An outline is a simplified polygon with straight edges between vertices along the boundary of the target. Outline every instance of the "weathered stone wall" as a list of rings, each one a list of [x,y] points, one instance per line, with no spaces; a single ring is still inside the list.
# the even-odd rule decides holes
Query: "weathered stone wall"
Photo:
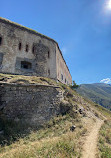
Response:
[[[18,74],[33,75],[47,77],[57,80],[58,80],[65,84],[72,84],[72,78],[69,71],[58,45],[57,42],[50,38],[30,29],[24,27],[20,25],[7,20],[6,19],[0,18],[0,38],[2,38],[2,40],[0,46],[0,72],[11,73]],[[25,61],[24,62],[30,63],[30,65],[21,65],[21,62]],[[61,75],[63,75],[63,79],[62,80]]]
[[[18,74],[22,74],[33,75],[49,77],[54,79],[58,78],[56,76],[56,62],[55,45],[53,41],[49,40],[48,39],[41,36],[37,36],[36,34],[32,34],[28,29],[23,29],[19,26],[18,28],[17,26],[12,24],[13,23],[7,23],[7,21],[2,21],[0,18],[0,37],[2,37],[2,42],[0,46],[0,66],[1,64],[0,70],[1,72]],[[21,61],[31,62],[32,68],[28,69],[21,67]],[[26,45],[28,45],[28,51],[26,51]],[[21,47],[19,50],[19,43],[21,43]],[[49,56],[48,54],[49,52]]]
[[[56,58],[57,72],[57,79],[63,83],[65,84],[69,84],[72,85],[72,78],[68,68],[65,62],[61,53],[60,52],[59,48],[56,46]]]
[[[51,117],[56,116],[58,113],[59,115],[60,107],[60,103],[63,98],[63,95],[61,89],[58,87],[49,86],[41,85],[21,85],[4,83],[0,83],[0,115],[5,117],[8,119],[12,119],[16,121],[18,120],[22,120],[25,122],[30,124],[31,125],[40,125],[47,121],[51,119]]]

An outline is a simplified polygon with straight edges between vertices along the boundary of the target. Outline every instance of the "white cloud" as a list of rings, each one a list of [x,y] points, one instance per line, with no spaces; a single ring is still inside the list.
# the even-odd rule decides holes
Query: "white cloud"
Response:
[[[107,79],[103,79],[99,82],[103,83],[107,83],[105,84],[111,83],[111,79],[109,78],[105,78]]]

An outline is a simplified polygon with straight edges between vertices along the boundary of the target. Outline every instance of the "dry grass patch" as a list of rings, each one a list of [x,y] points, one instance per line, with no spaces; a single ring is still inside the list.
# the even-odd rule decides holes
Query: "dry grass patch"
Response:
[[[74,157],[79,158],[81,154],[81,145],[80,141],[85,132],[88,132],[84,128],[81,121],[81,118],[77,118],[75,119],[71,117],[69,116],[71,115],[63,115],[65,116],[60,116],[53,119],[47,124],[46,123],[45,127],[37,131],[32,131],[31,134],[29,134],[23,138],[19,138],[18,141],[0,148],[0,158],[42,158],[46,157],[47,158],[51,157],[51,158],[55,157],[60,158],[65,157],[69,158]],[[70,131],[70,127],[72,124],[76,125],[76,128],[74,132],[72,132]]]
[[[52,80],[48,78],[43,77],[31,76],[17,75],[4,74],[0,73],[0,81],[9,83],[13,83],[26,84],[36,84],[51,85],[57,85],[56,81]]]

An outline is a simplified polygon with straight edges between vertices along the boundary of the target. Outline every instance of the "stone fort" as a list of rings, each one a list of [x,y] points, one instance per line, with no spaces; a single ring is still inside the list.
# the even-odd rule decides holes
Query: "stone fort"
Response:
[[[25,27],[15,23],[3,18],[0,18],[0,72],[5,73],[17,74],[26,75],[30,75],[46,77],[59,81],[65,84],[72,84],[72,78],[70,73],[57,42],[54,40],[31,29]]]

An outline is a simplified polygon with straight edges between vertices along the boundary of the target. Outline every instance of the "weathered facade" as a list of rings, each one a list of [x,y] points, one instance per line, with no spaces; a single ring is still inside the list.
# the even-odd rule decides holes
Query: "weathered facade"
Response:
[[[0,116],[2,116],[8,119],[11,119],[16,121],[23,120],[23,122],[27,123],[31,125],[39,125],[44,124],[44,123],[60,113],[60,103],[63,99],[63,95],[62,90],[58,87],[51,86],[45,85],[25,85],[4,83],[0,83]]]
[[[0,19],[0,72],[7,73],[20,74],[27,75],[31,75],[47,77],[54,79],[66,84],[72,84],[72,78],[70,74],[69,70],[63,57],[58,45],[56,41],[35,31],[17,24],[5,19],[1,18]]]

